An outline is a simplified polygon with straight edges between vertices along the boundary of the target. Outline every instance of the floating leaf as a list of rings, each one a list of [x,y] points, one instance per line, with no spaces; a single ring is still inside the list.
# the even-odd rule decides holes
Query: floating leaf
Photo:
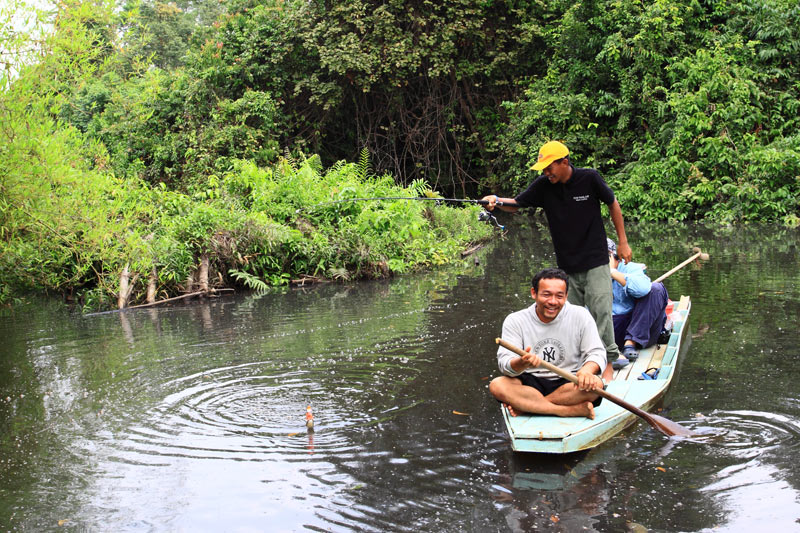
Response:
[[[666,469],[662,467],[656,467],[656,469],[662,471],[662,472],[666,472]]]
[[[553,515],[550,518],[550,520],[554,523],[558,523],[560,520],[557,516]]]
[[[452,413],[456,415],[467,416],[471,416],[467,413],[459,412],[460,411],[453,410]]]

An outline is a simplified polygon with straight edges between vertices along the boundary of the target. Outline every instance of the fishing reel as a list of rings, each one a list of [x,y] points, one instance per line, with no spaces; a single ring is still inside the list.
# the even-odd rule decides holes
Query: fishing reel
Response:
[[[482,222],[488,222],[492,223],[501,230],[503,230],[506,228],[504,226],[499,224],[495,216],[488,210],[484,209],[478,215],[478,220]]]

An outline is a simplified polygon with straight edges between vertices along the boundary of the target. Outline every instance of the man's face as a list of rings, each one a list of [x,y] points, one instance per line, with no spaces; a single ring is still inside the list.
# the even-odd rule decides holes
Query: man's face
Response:
[[[544,169],[543,173],[549,180],[552,184],[561,183],[565,183],[571,176],[572,170],[570,166],[568,158],[562,158],[561,160],[553,162]]]
[[[532,296],[536,303],[536,312],[540,320],[546,323],[550,322],[555,319],[563,307],[567,300],[567,285],[565,281],[560,279],[541,279],[539,282],[538,292],[535,288],[530,289]]]

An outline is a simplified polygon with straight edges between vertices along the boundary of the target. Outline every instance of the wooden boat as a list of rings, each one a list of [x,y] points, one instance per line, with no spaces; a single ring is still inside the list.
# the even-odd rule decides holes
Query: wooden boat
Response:
[[[511,417],[506,407],[500,406],[514,451],[559,454],[576,452],[590,449],[606,441],[640,419],[637,415],[607,400],[603,400],[600,406],[596,407],[594,420],[582,417],[564,417],[525,414]],[[652,409],[664,396],[675,374],[680,348],[685,332],[691,305],[689,296],[682,296],[672,309],[673,327],[669,340],[666,344],[653,346],[642,350],[638,359],[624,368],[614,372],[614,379],[606,387],[608,392],[645,411]],[[659,369],[656,379],[637,379],[646,371],[653,368]]]

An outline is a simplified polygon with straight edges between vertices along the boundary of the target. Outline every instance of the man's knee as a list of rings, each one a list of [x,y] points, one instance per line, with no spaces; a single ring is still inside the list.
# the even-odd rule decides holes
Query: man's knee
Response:
[[[501,400],[506,397],[507,385],[508,385],[507,381],[509,378],[505,376],[500,376],[493,379],[489,384],[489,391],[496,399]]]

